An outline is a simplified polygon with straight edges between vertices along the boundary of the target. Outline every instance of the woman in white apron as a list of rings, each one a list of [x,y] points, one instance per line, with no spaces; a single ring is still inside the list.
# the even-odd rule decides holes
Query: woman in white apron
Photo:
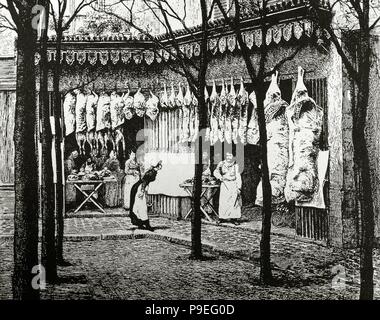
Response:
[[[232,222],[236,225],[240,224],[237,220],[241,218],[241,203],[240,198],[242,181],[241,183],[241,177],[238,165],[235,160],[232,152],[226,152],[226,156],[225,160],[220,162],[217,167],[214,171],[214,176],[221,181],[219,203],[219,223],[225,222],[228,220]]]
[[[154,231],[149,222],[147,205],[146,196],[148,189],[149,184],[155,180],[158,172],[162,167],[162,161],[159,161],[156,165],[152,165],[150,169],[146,172],[140,180],[133,185],[131,189],[130,200],[130,216],[132,224],[136,225],[141,229],[146,229],[150,231]]]
[[[124,184],[123,189],[124,187],[123,196],[123,204],[124,208],[128,210],[130,207],[130,197],[131,189],[134,184],[140,180],[141,176],[141,170],[140,165],[137,161],[135,152],[131,152],[129,159],[126,161],[125,166],[125,173],[126,175],[124,179]]]

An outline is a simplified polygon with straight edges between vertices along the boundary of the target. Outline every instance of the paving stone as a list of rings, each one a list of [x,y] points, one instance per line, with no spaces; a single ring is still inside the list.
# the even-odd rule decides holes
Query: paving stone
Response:
[[[65,219],[65,240],[66,256],[71,260],[81,261],[76,267],[77,271],[87,275],[96,272],[90,268],[108,268],[109,263],[116,260],[135,260],[135,264],[146,270],[145,263],[149,263],[156,258],[160,261],[166,259],[170,262],[175,256],[178,260],[176,264],[188,264],[189,245],[191,238],[191,227],[189,221],[177,221],[158,217],[152,218],[151,224],[156,229],[154,233],[138,229],[131,225],[129,218],[124,216],[113,216],[111,217],[74,217]],[[294,237],[289,233],[284,232],[271,235],[272,262],[274,269],[283,279],[292,279],[300,286],[307,283],[309,288],[316,286],[312,296],[316,298],[336,297],[340,298],[357,297],[359,280],[359,252],[355,250],[343,250],[332,248]],[[233,265],[244,264],[244,268],[256,270],[246,276],[257,281],[260,237],[260,224],[255,222],[248,227],[248,222],[242,227],[218,226],[214,224],[202,223],[202,241],[204,250]],[[0,256],[8,255],[4,260],[10,269],[1,269],[0,281],[9,285],[9,281],[12,259],[8,258],[12,250],[13,220],[8,217],[0,220]],[[109,286],[100,281],[100,288],[96,287],[99,283],[95,281],[89,290],[78,287],[78,295],[85,298],[92,297],[103,298],[104,296],[120,298],[127,296],[116,291],[109,293]],[[346,279],[346,290],[342,293],[330,290],[335,274],[333,269],[340,265],[344,268]],[[282,295],[271,290],[263,292],[263,288],[241,279],[240,287],[232,286],[236,290],[235,295],[240,297],[244,286],[253,287],[258,290],[257,296],[276,297]],[[115,285],[119,281],[134,281],[132,274],[123,274],[123,265],[117,264],[117,270],[110,266],[108,272],[112,274],[117,271],[117,275],[105,277]],[[380,256],[377,249],[374,255],[376,294],[380,294]],[[181,281],[186,278],[181,267],[170,267],[174,281]],[[290,298],[302,293],[302,289],[296,289],[291,287]],[[144,290],[135,289],[130,295],[136,298],[139,294],[144,297]],[[202,267],[208,265],[201,262],[198,267],[192,264],[192,269],[205,273]],[[66,297],[72,290],[59,291],[58,297]],[[161,273],[157,268],[167,268],[167,265],[153,264],[152,268]],[[142,276],[137,278],[145,285],[149,285],[153,280],[142,279]],[[199,297],[198,292],[190,290],[191,298]],[[145,258],[142,256],[151,254],[152,248],[156,248],[158,252]],[[10,293],[0,293],[0,298],[8,297]],[[219,273],[223,273],[225,266],[222,262]],[[178,293],[177,297],[185,297],[186,293]],[[85,270],[77,267],[82,264],[87,266]],[[230,296],[228,292],[223,291],[225,298]],[[106,250],[114,251],[114,255],[108,254]],[[168,252],[173,249],[172,258]],[[152,292],[147,298],[156,294]],[[117,248],[118,244],[125,249]],[[68,270],[66,276],[70,277]]]

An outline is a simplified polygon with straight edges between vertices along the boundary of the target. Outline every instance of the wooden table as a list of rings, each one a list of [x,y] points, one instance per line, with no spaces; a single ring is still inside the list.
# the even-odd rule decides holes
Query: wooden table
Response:
[[[220,186],[221,185],[214,184],[216,185],[207,184],[209,185],[202,185],[201,199],[204,199],[205,201],[202,206],[202,202],[200,209],[209,221],[213,221],[209,215],[206,211],[205,208],[210,208],[212,213],[218,217],[218,213],[217,212],[211,203],[212,198],[213,198]],[[192,199],[193,197],[193,184],[180,184],[180,187],[187,191],[187,192]],[[187,213],[185,217],[184,216],[185,220],[193,211],[193,208],[191,208]],[[210,190],[212,191],[210,192],[206,192]]]
[[[95,193],[104,185],[104,181],[102,180],[69,180],[65,182],[67,183],[65,184],[73,184],[76,189],[80,191],[85,197],[85,201],[84,199],[81,204],[75,209],[74,213],[76,213],[82,208],[84,204],[88,202],[92,202],[96,207],[104,213],[106,213],[103,207],[97,200],[94,196]],[[94,186],[94,190],[91,191],[91,193],[87,193],[86,191],[81,188],[85,185],[90,185]]]

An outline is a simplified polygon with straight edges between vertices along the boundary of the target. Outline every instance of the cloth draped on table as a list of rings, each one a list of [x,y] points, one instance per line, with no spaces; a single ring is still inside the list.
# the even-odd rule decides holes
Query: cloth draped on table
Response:
[[[178,185],[182,184],[186,180],[194,177],[194,172],[195,158],[194,153],[171,153],[153,152],[151,153],[146,153],[144,160],[146,169],[152,163],[156,163],[160,160],[162,160],[162,167],[156,180],[150,184],[149,191],[149,195],[160,194],[173,197],[188,197],[187,192]]]
[[[129,209],[130,205],[130,195],[132,187],[135,183],[139,181],[140,177],[141,177],[140,166],[137,161],[136,161],[132,159],[128,159],[125,164],[125,174],[123,189],[123,205],[125,209]]]
[[[214,172],[215,177],[220,180],[224,178],[221,184],[220,188],[219,209],[219,218],[224,220],[231,219],[239,219],[241,216],[241,210],[240,191],[242,183],[239,168],[236,162],[229,164],[225,161],[221,161],[218,165]]]
[[[264,102],[266,126],[267,130],[267,153],[269,176],[272,192],[272,204],[278,204],[283,203],[285,200],[284,192],[288,167],[289,156],[288,152],[289,148],[289,130],[288,121],[285,114],[288,105],[281,97],[281,92],[277,84],[277,73],[272,76],[272,82],[266,94],[266,98]],[[262,206],[263,202],[262,182],[261,180],[257,188],[256,200],[256,204]]]
[[[147,191],[148,193],[149,184],[155,180],[157,175],[157,171],[153,169],[149,169],[138,182],[137,182],[132,186],[130,196],[130,215],[137,217],[139,220],[144,221],[148,220],[148,213],[146,197]],[[138,195],[142,194],[142,196]]]

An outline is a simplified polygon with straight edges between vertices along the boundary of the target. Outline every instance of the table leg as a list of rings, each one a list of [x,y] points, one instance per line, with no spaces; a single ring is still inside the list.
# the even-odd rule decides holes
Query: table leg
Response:
[[[192,197],[192,189],[191,191],[189,187],[185,187],[184,189],[186,190],[190,197],[191,199]],[[193,209],[191,208],[187,213],[184,218],[184,219],[188,219],[186,218],[192,213]]]
[[[76,184],[73,185],[87,198],[77,207],[77,209],[73,212],[76,213],[82,208],[84,204],[90,201],[96,205],[103,213],[105,213],[104,209],[93,199],[93,196],[99,189],[103,184],[104,183],[100,183],[90,194],[88,194],[84,191]]]
[[[209,207],[213,213],[214,214],[218,217],[219,217],[218,213],[217,212],[214,208],[212,204],[210,203],[212,199],[216,193],[216,191],[218,190],[214,189],[211,194],[210,194],[208,198],[206,194],[205,194],[203,198],[204,198],[206,202],[204,203],[203,208]]]
[[[203,208],[204,207],[200,207],[200,209],[209,221],[212,222],[213,220],[211,218]]]
[[[192,212],[192,210],[193,212],[192,207],[185,216],[184,219],[188,219],[187,218]]]

